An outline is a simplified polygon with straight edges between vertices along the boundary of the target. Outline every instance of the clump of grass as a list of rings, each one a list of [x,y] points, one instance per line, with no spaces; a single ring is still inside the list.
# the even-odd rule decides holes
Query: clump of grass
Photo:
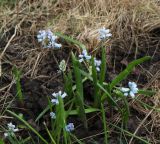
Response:
[[[74,130],[74,124],[72,123],[67,124],[67,118],[74,113],[74,114],[79,116],[86,130],[88,129],[87,118],[87,114],[92,112],[101,111],[102,115],[102,121],[104,128],[103,130],[105,138],[104,143],[108,144],[109,133],[109,129],[106,121],[105,110],[104,102],[107,101],[111,107],[118,109],[121,115],[122,123],[121,130],[126,129],[127,132],[127,124],[129,116],[129,106],[126,97],[130,95],[134,98],[136,93],[138,93],[138,89],[135,83],[129,83],[129,88],[120,88],[116,86],[129,75],[133,71],[134,67],[150,59],[148,56],[138,59],[132,62],[128,65],[124,71],[123,71],[109,83],[105,83],[106,72],[107,68],[106,67],[106,48],[101,46],[102,56],[101,54],[102,59],[98,61],[94,56],[90,56],[85,48],[81,46],[82,52],[79,56],[79,61],[76,57],[72,52],[73,76],[69,71],[69,74],[65,74],[65,71],[61,71],[63,75],[66,82],[69,80],[73,82],[69,84],[68,94],[64,92],[59,91],[58,93],[54,93],[51,95],[55,98],[48,98],[49,104],[44,111],[40,114],[36,120],[42,118],[45,113],[50,109],[51,123],[51,130],[47,127],[45,123],[44,123],[46,130],[51,142],[55,144],[55,143],[59,144],[62,143],[67,144],[72,142],[71,138],[72,134],[69,133]],[[89,105],[85,103],[85,94],[83,84],[82,83],[87,80],[91,81],[94,88],[94,100],[93,105]],[[21,117],[14,113],[8,110],[9,113],[17,118],[25,125],[34,133],[46,144],[50,143],[48,140],[44,139],[42,135],[36,130],[26,121]],[[18,70],[14,68],[14,74],[16,78],[17,89],[21,92],[18,96],[21,101],[22,99],[22,93],[20,85],[20,74]],[[59,35],[67,41],[82,46],[82,44],[71,38],[63,35]],[[99,34],[103,36],[102,44],[107,37],[108,30],[103,29],[103,32]],[[69,94],[71,94],[70,97],[71,100],[65,105],[64,98]],[[123,108],[119,107],[118,101],[122,101],[124,104]],[[65,89],[69,83],[65,83]],[[70,107],[66,111],[66,106]],[[142,141],[147,143],[143,138]],[[145,91],[146,95],[149,92]],[[77,142],[81,142],[78,139]],[[52,49],[55,50],[54,46]],[[14,135],[15,139],[17,137]],[[122,138],[120,136],[120,141]]]
[[[134,58],[136,58],[140,50],[146,52],[146,51],[153,48],[155,50],[152,59],[157,51],[156,47],[159,45],[159,36],[152,36],[153,32],[158,30],[160,25],[159,14],[159,7],[154,0],[135,0],[131,1],[127,0],[116,0],[102,1],[100,2],[95,0],[89,1],[56,1],[52,3],[49,1],[41,2],[43,1],[37,1],[33,2],[24,0],[17,2],[17,6],[11,9],[3,7],[0,11],[2,12],[0,23],[0,32],[1,38],[6,39],[2,44],[6,44],[8,40],[12,35],[15,25],[18,25],[18,28],[16,38],[11,43],[4,55],[2,59],[2,64],[5,63],[13,65],[15,60],[17,66],[23,68],[24,74],[30,78],[38,78],[39,75],[42,68],[41,63],[47,55],[47,51],[40,51],[34,39],[35,32],[37,32],[37,28],[40,28],[44,26],[49,27],[54,30],[69,34],[72,37],[76,37],[79,41],[75,41],[61,34],[59,34],[63,40],[69,39],[67,42],[70,47],[75,48],[80,51],[79,47],[81,48],[85,48],[90,51],[95,50],[99,46],[99,41],[97,41],[95,32],[97,28],[104,26],[110,27],[114,36],[109,40],[105,42],[105,46],[110,48],[112,52],[118,52],[120,51],[127,55],[129,54],[125,52],[134,53]],[[100,96],[105,92],[102,96],[102,100],[107,100],[111,102],[111,105],[116,105],[109,94],[110,91],[108,85],[100,83],[97,84],[98,78],[96,79],[95,69],[91,69],[90,73],[83,73],[87,71],[81,71],[82,78],[82,82],[89,79],[94,81],[94,89]],[[76,87],[71,73],[66,75],[66,79],[69,83],[69,87],[65,86],[66,91],[72,98],[76,89]],[[147,105],[140,99],[138,98],[140,107],[135,107],[139,112],[153,108]],[[4,96],[8,96],[10,89],[5,85],[1,90]],[[127,104],[124,99],[125,108],[121,112],[125,124],[128,119],[122,114],[127,112]],[[97,111],[97,109],[85,108],[85,113],[93,112]],[[2,78],[10,77],[10,70],[6,70],[6,75],[2,74]],[[124,98],[119,91],[114,91],[114,95],[121,98]],[[99,107],[100,100],[95,100],[94,107]],[[77,111],[74,109],[67,113],[78,115]],[[99,99],[98,95],[95,93],[95,99]],[[7,59],[11,56],[14,60]],[[84,43],[86,45],[81,45],[80,41]],[[17,50],[21,54],[17,55]],[[47,74],[48,79],[52,79]],[[144,91],[139,91],[142,95]],[[63,6],[63,10],[59,8]],[[92,63],[92,68],[94,67],[93,62]],[[70,91],[73,87],[74,91]],[[100,89],[98,93],[96,89]],[[3,101],[4,97],[0,99]],[[3,66],[3,71],[5,71]]]

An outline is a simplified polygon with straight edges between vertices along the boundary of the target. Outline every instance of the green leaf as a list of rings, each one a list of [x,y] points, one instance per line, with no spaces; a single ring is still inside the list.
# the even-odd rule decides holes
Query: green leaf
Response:
[[[72,72],[71,71],[67,74],[68,75],[64,74],[64,89],[67,94],[69,97],[70,99],[73,95],[73,93],[72,89],[73,85],[72,76]]]
[[[136,66],[140,64],[151,59],[151,57],[149,56],[145,56],[145,57],[135,60],[128,64],[127,68],[123,71],[111,82],[110,86],[110,90],[113,90],[111,89],[115,86],[123,80],[131,73],[135,66]]]
[[[52,135],[48,129],[45,123],[44,125],[46,130],[51,140],[52,144],[56,144],[55,140],[53,139]]]
[[[62,38],[68,42],[72,43],[79,46],[81,49],[86,49],[85,45],[84,45],[78,41],[74,39],[59,32],[57,32],[54,34],[58,36],[58,37]]]
[[[91,113],[100,111],[100,109],[94,108],[89,108],[85,109],[85,111],[86,115],[87,113]],[[71,110],[70,112],[69,110],[69,115],[78,115],[78,111],[76,110]]]
[[[41,119],[44,114],[48,111],[49,111],[50,108],[49,104],[38,116],[35,121],[36,122],[40,119]]]
[[[104,130],[105,140],[105,144],[108,144],[108,136],[109,138],[108,131],[109,131],[107,126],[106,115],[104,106],[101,102],[101,107],[102,119]]]
[[[146,96],[152,96],[156,94],[156,91],[147,90],[143,90],[139,89],[138,92],[138,94],[142,94]]]
[[[21,84],[20,81],[21,75],[21,71],[20,71],[15,67],[14,66],[13,71],[14,76],[16,83],[16,87],[18,100],[23,103],[24,98],[22,92]]]
[[[115,100],[114,102],[114,100],[108,91],[101,85],[99,84],[101,83],[97,83],[97,86],[106,94],[102,96],[104,97],[101,98],[102,103],[106,98],[107,96],[111,101],[112,103],[118,107],[119,107],[116,102]],[[82,70],[80,70],[81,74],[88,78],[89,80],[93,81],[93,78],[87,73]]]
[[[77,109],[79,113],[79,116],[82,120],[84,124],[84,126],[87,130],[88,125],[87,127],[87,121],[84,107],[84,103],[83,88],[83,84],[81,75],[79,65],[79,61],[77,61],[73,53],[72,54],[72,60],[74,73],[76,84],[76,103]]]
[[[105,79],[106,69],[106,48],[104,47],[102,47],[102,60],[100,74],[100,81],[99,81],[101,85],[102,85]]]
[[[94,103],[95,107],[100,107],[101,102],[101,98],[99,94],[99,87],[97,85],[98,82],[97,77],[97,73],[96,68],[94,63],[94,59],[92,57],[92,76],[93,80],[94,94]]]

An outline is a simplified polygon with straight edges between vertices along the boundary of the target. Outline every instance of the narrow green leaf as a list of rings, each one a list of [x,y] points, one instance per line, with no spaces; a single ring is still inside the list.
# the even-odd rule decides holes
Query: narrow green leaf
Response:
[[[85,109],[85,113],[88,114],[86,113],[91,113],[100,111],[100,109],[94,108],[87,108],[89,109]],[[69,115],[78,115],[78,114],[77,110],[71,110],[69,113]]]
[[[46,130],[52,142],[52,144],[56,144],[55,140],[53,139],[52,135],[48,129],[45,123],[44,125]]]
[[[105,111],[104,106],[101,102],[101,107],[102,117],[104,129],[105,139],[105,144],[108,144],[108,129],[107,124]]]
[[[56,32],[55,35],[57,35],[57,36],[62,38],[68,42],[72,43],[79,46],[81,49],[86,49],[85,45],[84,45],[78,41],[74,39],[59,32]]]
[[[72,97],[73,92],[72,89],[73,85],[72,76],[72,72],[71,71],[67,74],[68,75],[64,74],[64,89],[68,96],[71,97]]]
[[[14,66],[13,71],[14,76],[16,83],[16,87],[18,100],[23,103],[24,98],[22,92],[21,83],[20,82],[21,72],[15,67]]]
[[[83,88],[82,79],[79,67],[79,63],[76,59],[73,53],[72,54],[73,67],[74,71],[76,84],[76,89],[79,94],[81,99],[82,99],[82,102],[84,100],[83,93]]]
[[[48,111],[49,111],[50,107],[48,104],[47,106],[38,116],[35,121],[36,122],[43,117],[44,114]]]
[[[65,133],[64,129],[66,125],[66,118],[64,106],[63,100],[61,96],[58,96],[58,99],[59,103],[60,104],[56,105],[56,116],[55,123],[55,127],[54,131],[55,129],[55,135],[54,133],[55,137],[53,137],[57,140],[57,144],[61,143],[60,142],[61,133],[63,132],[64,140],[66,141],[66,132]],[[67,143],[65,141],[65,144]]]
[[[83,90],[83,86],[82,79],[79,66],[79,63],[76,59],[73,53],[72,54],[72,60],[74,73],[76,84],[76,98],[77,96],[76,101],[77,109],[79,113],[79,115],[82,120],[84,124],[84,126],[87,130],[88,127],[87,124],[86,113],[85,115],[84,101]]]
[[[136,60],[135,60],[128,64],[127,68],[123,71],[111,82],[110,86],[110,90],[112,90],[112,88],[118,84],[120,82],[126,78],[131,72],[134,68],[136,66],[142,63],[151,59],[151,57],[147,56],[144,57]]]
[[[106,71],[106,48],[104,47],[102,47],[102,60],[100,74],[100,78],[99,83],[102,85],[105,79]]]
[[[93,80],[94,94],[94,106],[96,107],[100,107],[101,102],[101,98],[99,94],[99,87],[97,85],[98,82],[97,77],[97,73],[96,68],[94,63],[94,59],[92,57],[92,76]]]
[[[157,108],[146,103],[137,98],[136,99],[137,102],[138,100],[139,104],[140,102],[142,106],[148,110],[148,109],[152,109],[157,112],[160,112],[160,108]]]
[[[156,94],[156,91],[147,90],[143,90],[139,89],[138,92],[138,94],[142,94],[146,96],[152,96]]]

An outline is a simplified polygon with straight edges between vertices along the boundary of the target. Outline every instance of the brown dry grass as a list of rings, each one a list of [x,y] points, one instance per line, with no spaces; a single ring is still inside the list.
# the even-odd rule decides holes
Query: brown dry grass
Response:
[[[93,50],[98,44],[96,37],[97,33],[96,32],[97,29],[104,26],[111,29],[113,36],[111,40],[107,41],[106,45],[111,48],[111,56],[116,52],[121,54],[123,53],[127,58],[131,53],[135,59],[139,54],[150,55],[154,58],[160,56],[160,5],[158,0],[70,0],[66,1],[62,0],[58,0],[54,2],[51,0],[29,0],[31,1],[23,0],[17,3],[15,7],[6,5],[0,8],[0,36],[1,40],[0,47],[1,54],[0,55],[0,60],[2,67],[1,81],[0,90],[1,97],[0,102],[1,113],[3,114],[8,103],[7,98],[14,97],[12,93],[11,88],[14,82],[11,72],[12,66],[15,65],[23,70],[23,76],[33,79],[38,79],[45,78],[45,81],[49,81],[53,76],[52,74],[40,73],[41,70],[47,62],[46,63],[49,51],[47,50],[42,50],[37,43],[35,36],[38,30],[41,29],[49,28],[54,31],[58,31],[70,35],[84,43],[88,48]],[[146,76],[150,82],[144,85],[149,88],[154,83],[159,91],[160,72],[156,69],[160,67],[160,63],[156,62],[147,69],[142,67],[142,71],[146,72]],[[154,128],[159,126],[160,121],[158,121],[159,113],[153,112],[151,115],[151,122]],[[150,138],[153,143],[157,143],[159,137],[150,135]],[[155,105],[159,104],[159,94],[157,94],[153,103]],[[141,107],[138,110],[148,114]],[[70,47],[67,44],[64,48]]]

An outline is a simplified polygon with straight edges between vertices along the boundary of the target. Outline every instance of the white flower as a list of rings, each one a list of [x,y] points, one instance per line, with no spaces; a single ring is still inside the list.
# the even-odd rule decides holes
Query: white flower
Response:
[[[38,41],[38,42],[42,42],[42,46],[45,48],[54,48],[58,49],[62,47],[62,45],[57,43],[56,42],[57,36],[56,36],[49,30],[44,31],[46,30],[40,30],[38,33],[37,37]]]
[[[18,127],[17,129],[16,126],[11,123],[13,122],[11,122],[7,124],[8,128],[8,132],[5,132],[4,135],[6,137],[10,136],[9,135],[13,136],[15,134],[13,133],[19,131]]]
[[[99,30],[99,38],[97,39],[102,40],[103,40],[107,38],[112,36],[112,34],[111,34],[109,29],[105,29],[105,27],[104,27],[100,29]]]
[[[58,99],[51,99],[51,102],[54,104],[59,104],[59,103]]]
[[[84,49],[82,52],[83,53],[79,55],[79,59],[80,57],[79,62],[83,62],[85,60],[90,60],[92,58],[90,57],[92,56],[88,55],[87,50]]]
[[[133,93],[137,93],[138,91],[137,84],[134,82],[130,82],[128,83],[129,87]]]
[[[18,130],[19,129],[14,127],[16,126],[14,125],[10,122],[8,125],[8,129],[14,132],[17,132]]]
[[[137,84],[134,82],[129,82],[128,84],[129,88],[125,88],[123,87],[120,89],[124,94],[126,96],[130,95],[133,99],[134,98],[136,93],[138,93],[138,91]]]
[[[58,48],[58,49],[62,47],[62,45],[57,43],[54,43],[54,48]]]
[[[4,133],[4,137],[8,137],[10,135],[8,133]]]
[[[131,89],[127,88],[122,87],[121,90],[123,92],[127,92]]]
[[[69,123],[69,124],[65,126],[66,131],[69,132],[73,131],[74,129],[74,124],[73,123]]]
[[[57,92],[59,93],[52,93],[52,96],[55,98],[51,99],[51,102],[54,104],[59,104],[58,96],[59,97],[63,98],[62,99],[66,97],[68,95],[64,92],[63,94],[62,91]]]
[[[125,96],[128,96],[128,92],[131,90],[128,88],[121,87],[123,88],[119,89],[123,92]]]
[[[53,120],[54,118],[55,120],[56,116],[54,112],[50,112],[50,116]]]
[[[37,35],[38,41],[39,42],[41,42],[45,40],[47,35],[45,30],[41,30],[37,33],[40,33]]]
[[[100,70],[101,60],[96,60],[98,59],[94,58],[94,64],[96,68],[96,69],[99,73]]]

